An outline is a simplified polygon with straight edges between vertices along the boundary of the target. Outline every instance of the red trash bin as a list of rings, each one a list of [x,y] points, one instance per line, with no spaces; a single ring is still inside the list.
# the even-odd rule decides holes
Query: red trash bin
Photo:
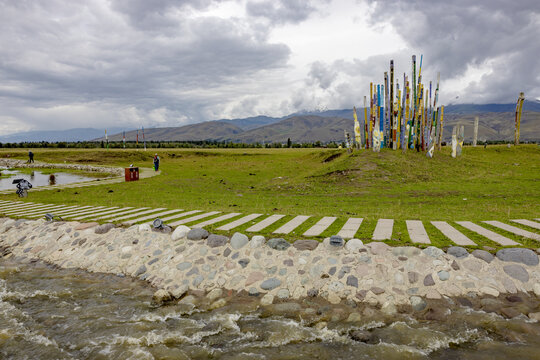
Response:
[[[139,180],[139,168],[137,167],[131,167],[129,168],[125,168],[125,180],[126,182],[130,181],[134,181]]]

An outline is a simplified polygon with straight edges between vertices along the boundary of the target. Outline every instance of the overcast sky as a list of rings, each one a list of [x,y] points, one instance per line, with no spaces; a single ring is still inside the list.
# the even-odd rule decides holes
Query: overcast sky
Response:
[[[245,117],[258,115],[281,116],[300,110],[333,109],[363,106],[363,96],[369,94],[369,81],[381,82],[391,59],[395,60],[397,77],[402,86],[403,71],[410,72],[412,54],[423,55],[423,81],[436,80],[437,71],[441,74],[441,103],[514,103],[522,90],[528,100],[540,99],[540,0],[381,0],[103,0],[0,0],[0,135],[21,131],[44,129],[177,126],[208,120]]]

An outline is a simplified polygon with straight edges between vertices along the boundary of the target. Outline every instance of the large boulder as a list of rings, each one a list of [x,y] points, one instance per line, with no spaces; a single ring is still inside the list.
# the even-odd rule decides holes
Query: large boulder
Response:
[[[499,250],[496,254],[497,258],[502,261],[522,263],[526,265],[535,266],[539,264],[538,255],[530,249],[520,248],[508,248]]]
[[[187,234],[187,239],[192,240],[201,240],[206,239],[209,235],[208,231],[204,229],[200,228],[193,228],[195,229],[191,229]]]
[[[249,240],[249,238],[244,234],[236,232],[231,238],[231,247],[234,249],[239,249],[243,247],[248,244]]]
[[[178,240],[186,237],[188,233],[191,229],[188,227],[184,225],[179,225],[181,226],[176,227],[171,236],[173,241],[177,241]]]
[[[319,242],[315,240],[298,240],[294,242],[293,245],[296,249],[301,251],[306,250],[314,250],[319,244]]]
[[[287,249],[291,244],[284,239],[282,238],[273,238],[269,240],[268,239],[267,246],[268,246],[273,249],[282,251]]]
[[[111,223],[107,223],[96,227],[95,230],[94,230],[96,234],[104,234],[115,227],[115,225]]]
[[[452,246],[447,249],[447,253],[457,258],[464,258],[468,256],[469,254],[467,250],[465,248],[457,246]]]
[[[228,242],[228,237],[221,235],[212,234],[208,236],[207,241],[207,245],[212,248],[223,246],[225,246]]]

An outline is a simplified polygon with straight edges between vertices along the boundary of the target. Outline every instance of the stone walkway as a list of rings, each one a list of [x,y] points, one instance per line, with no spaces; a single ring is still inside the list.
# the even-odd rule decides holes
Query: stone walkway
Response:
[[[258,233],[274,226],[272,233],[277,236],[291,234],[301,227],[311,216],[305,215],[293,217],[287,217],[281,214],[260,214],[222,213],[218,211],[187,210],[179,209],[89,206],[46,204],[16,201],[0,200],[0,214],[8,216],[34,219],[42,217],[48,213],[67,219],[87,222],[92,221],[118,223],[128,225],[141,224],[146,223],[151,224],[154,219],[159,218],[166,224],[170,226],[187,225],[191,227],[206,227],[217,224],[217,230],[224,231],[233,231],[239,227],[249,225],[243,232]],[[476,223],[468,221],[455,221],[456,224],[486,239],[497,243],[503,246],[512,246],[521,244],[491,229],[497,228],[508,233],[540,242],[540,223],[526,219],[516,219],[511,221],[524,227],[518,227],[498,221],[485,221]],[[405,220],[408,234],[412,243],[417,244],[431,244],[430,236],[424,225],[431,224],[440,234],[430,234],[440,238],[441,234],[452,243],[461,246],[476,246],[477,244],[450,223],[445,221],[424,222],[417,220]],[[303,236],[308,237],[320,236],[327,230],[326,236],[334,235],[328,233],[327,229],[336,222],[337,217],[320,217],[316,223],[303,232]],[[372,235],[373,240],[391,240],[394,229],[394,219],[379,219]],[[343,225],[334,232],[346,239],[354,238],[361,229],[363,218],[348,218]],[[279,226],[273,225],[284,218],[288,220]],[[482,227],[480,223],[488,224],[491,228]]]

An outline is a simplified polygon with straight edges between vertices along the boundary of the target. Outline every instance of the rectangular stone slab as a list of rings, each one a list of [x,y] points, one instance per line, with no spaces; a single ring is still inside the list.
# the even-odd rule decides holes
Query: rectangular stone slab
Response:
[[[513,226],[497,221],[482,221],[485,223],[499,228],[515,234],[521,236],[540,241],[540,235],[537,234],[517,227]]]
[[[53,213],[51,214],[60,216],[60,212],[72,210],[76,208],[78,208],[78,206],[63,206],[62,208],[52,209],[50,208],[39,211],[32,214],[27,215],[28,217],[33,218],[42,216],[46,214],[47,213]]]
[[[79,217],[74,218],[74,220],[87,219],[92,219],[106,214],[117,213],[129,210],[133,208],[134,207],[125,207],[123,208],[117,208],[113,210],[102,211],[96,212],[98,213],[89,214]]]
[[[456,223],[464,227],[485,237],[492,241],[496,242],[504,246],[519,245],[518,243],[508,238],[480,226],[469,221],[456,221]]]
[[[209,220],[193,225],[193,227],[202,228],[205,226],[211,225],[228,219],[241,215],[241,213],[229,213],[231,214],[226,214]]]
[[[167,217],[161,219],[163,222],[176,219],[190,215],[202,212],[201,210],[191,210],[193,211],[182,212],[184,213],[175,214],[171,216]],[[149,222],[149,224],[152,224],[152,222]]]
[[[69,213],[74,213],[72,212],[79,211],[88,210],[94,207],[90,206],[77,206],[77,207],[72,209],[64,210],[55,213],[58,215],[61,215]]]
[[[127,211],[120,214],[111,214],[100,217],[95,220],[109,219],[113,222],[118,220],[127,219],[138,215],[139,214],[143,213],[145,214],[149,212],[147,211],[157,211],[165,209],[163,208],[152,209],[147,207],[142,207],[144,208],[138,208]]]
[[[311,216],[305,216],[301,215],[295,217],[291,220],[273,232],[273,233],[278,234],[288,234],[308,219]]]
[[[69,218],[80,215],[92,213],[105,210],[106,209],[111,209],[113,208],[103,206],[99,206],[97,207],[93,207],[89,209],[86,209],[81,211],[77,211],[71,212],[65,215],[66,218]]]
[[[345,239],[349,239],[354,238],[355,235],[361,225],[363,218],[349,218],[344,225],[337,235],[338,235]]]
[[[262,216],[262,214],[251,214],[245,216],[230,223],[224,225],[218,228],[216,229],[226,231],[230,230],[246,223],[258,217]]]
[[[197,215],[187,218],[179,220],[168,225],[172,226],[176,226],[184,224],[198,220],[204,218],[215,215],[221,213],[218,211],[214,211],[206,213],[198,215]]]
[[[458,245],[465,246],[475,246],[476,244],[466,236],[456,229],[444,221],[431,221],[432,224],[447,237],[453,242]]]
[[[412,242],[416,243],[420,243],[429,244],[431,243],[427,233],[426,232],[424,227],[422,221],[416,220],[406,220],[406,224],[409,235]]]
[[[524,219],[516,219],[511,221],[524,225],[540,230],[540,223],[537,222]]]
[[[261,230],[276,222],[285,216],[285,215],[276,214],[270,216],[258,223],[248,228],[246,231],[251,232],[256,232]]]
[[[115,217],[110,220],[112,222],[116,222],[121,221],[126,219],[130,219],[136,217],[140,217],[141,215],[145,215],[158,212],[167,209],[165,208],[149,208],[151,209],[145,208],[140,208],[140,210],[143,210],[138,212],[126,213],[119,217]],[[148,210],[144,210],[145,209],[149,209]]]
[[[161,216],[173,214],[171,213],[177,213],[183,211],[183,209],[173,209],[175,210],[170,210],[162,212],[156,213],[158,214],[153,214],[142,217],[140,217],[123,222],[124,223],[130,225],[131,225],[151,219],[154,219]]]
[[[49,205],[51,204],[46,204],[36,203],[38,204],[30,203],[22,203],[24,204],[19,204],[10,206],[0,210],[2,211],[2,212],[7,214],[8,213],[21,210],[27,210],[33,207],[51,206]]]
[[[66,205],[57,205],[51,206],[53,205],[48,205],[46,206],[41,206],[37,208],[30,209],[23,211],[18,211],[6,212],[6,214],[14,216],[27,216],[32,215],[36,213],[45,211],[46,212],[51,211],[55,209],[66,207]]]
[[[378,221],[372,237],[373,240],[384,240],[391,239],[393,228],[394,220],[392,219],[379,219]]]
[[[337,218],[335,217],[324,217],[320,220],[303,234],[303,236],[317,236],[319,235],[329,227]]]

